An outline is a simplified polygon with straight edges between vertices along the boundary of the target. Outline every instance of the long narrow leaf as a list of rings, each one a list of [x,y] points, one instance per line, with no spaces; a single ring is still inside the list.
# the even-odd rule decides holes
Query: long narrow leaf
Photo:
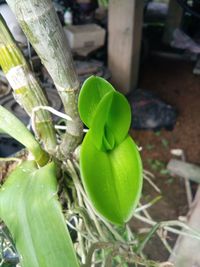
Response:
[[[57,193],[56,168],[53,162],[39,169],[38,169],[34,161],[28,161],[23,163],[14,170],[0,189],[0,216],[8,227],[15,242],[17,250],[19,254],[21,266],[24,267],[78,267],[79,265],[76,258],[73,247],[66,225],[64,218],[62,214],[60,205],[57,199]]]

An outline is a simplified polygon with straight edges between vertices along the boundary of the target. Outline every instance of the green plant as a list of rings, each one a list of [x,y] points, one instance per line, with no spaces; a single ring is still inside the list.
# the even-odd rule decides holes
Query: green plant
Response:
[[[128,136],[128,132],[131,121],[131,111],[128,102],[124,96],[118,92],[107,82],[103,78],[93,76],[86,80],[82,87],[79,99],[79,110],[81,118],[89,129],[83,142],[81,150],[80,163],[83,182],[87,193],[96,209],[107,219],[114,223],[123,224],[129,220],[133,213],[133,211],[137,204],[141,193],[142,181],[142,166],[139,154],[138,149],[132,139]]]
[[[72,246],[57,197],[56,164],[58,169],[60,164],[51,159],[49,155],[45,152],[24,125],[12,114],[2,107],[0,107],[0,120],[1,130],[9,134],[23,144],[34,155],[34,160],[26,160],[22,163],[11,173],[2,186],[0,190],[0,215],[10,230],[19,254],[21,265],[30,267],[34,266],[78,266],[78,264]],[[132,209],[137,203],[141,188],[141,164],[137,149],[125,132],[124,132],[125,143],[128,137],[128,145],[125,146],[125,152],[129,158],[128,163],[134,163],[136,159],[135,166],[136,173],[134,178],[131,173],[124,174],[128,183],[128,188],[124,191],[131,194],[130,185],[132,189],[136,188],[136,194],[128,198],[128,195],[123,195],[124,188],[121,188],[122,192],[118,191],[118,198],[124,204],[128,203],[128,213],[132,213]],[[99,212],[103,214],[111,214],[111,220],[117,223],[123,223],[122,218],[120,217],[115,218],[115,210],[127,213],[126,206],[124,208],[118,201],[117,205],[121,205],[120,207],[110,206],[104,206],[104,203],[111,203],[117,201],[116,194],[112,195],[113,189],[108,187],[108,194],[103,196],[107,200],[103,203],[104,199],[97,199],[98,204],[102,207]],[[111,185],[115,178],[115,173],[108,173],[109,175],[102,176],[104,182]],[[88,153],[84,154],[85,147],[93,147],[93,143],[88,144],[84,142],[80,160],[86,162]],[[108,82],[96,77],[91,77],[90,81],[95,79],[95,84],[101,89],[101,85]],[[102,166],[107,174],[109,167],[110,158],[103,159]],[[123,163],[124,152],[118,149],[117,153]],[[118,184],[123,183],[124,176],[118,176]],[[116,169],[120,170],[120,165],[117,160],[112,163],[117,165]],[[87,177],[88,172],[87,168],[91,169],[82,165]],[[96,171],[103,173],[98,166],[94,166]],[[102,188],[98,186],[98,190],[103,194],[104,184]],[[106,153],[106,148],[104,152],[100,150],[99,154]],[[87,182],[87,186],[90,187],[92,182]],[[96,206],[95,200],[92,199],[92,203]],[[126,171],[130,167],[126,164]],[[119,139],[123,144],[124,140]],[[95,183],[98,185],[98,179]],[[87,163],[91,163],[89,159]],[[107,171],[106,166],[109,166]],[[109,246],[105,244],[105,247]]]
[[[83,182],[92,175],[88,158],[88,151],[94,151],[93,140],[98,141],[95,145],[100,154],[104,153],[108,157],[102,161],[101,155],[101,166],[94,166],[94,170],[102,173],[102,187],[105,182],[110,185],[101,199],[91,198],[91,203],[87,198],[78,177],[77,181],[75,168],[79,168],[77,162],[74,162],[72,154],[80,142],[82,134],[82,129],[77,112],[77,78],[74,73],[70,55],[66,59],[68,71],[61,63],[61,72],[57,78],[58,69],[53,69],[48,61],[49,51],[46,56],[41,49],[40,41],[41,33],[46,33],[42,27],[42,20],[40,19],[41,32],[37,28],[38,39],[36,43],[31,32],[31,26],[34,30],[38,20],[31,21],[31,10],[35,16],[37,7],[29,2],[13,7],[19,17],[23,14],[22,8],[30,9],[29,25],[22,20],[22,26],[46,65],[56,84],[67,114],[61,116],[67,121],[66,131],[57,138],[50,114],[51,109],[43,93],[39,83],[31,71],[27,62],[11,35],[4,21],[0,17],[0,64],[13,89],[16,100],[24,108],[31,118],[36,139],[18,119],[4,108],[0,106],[0,126],[1,130],[21,142],[33,156],[32,160],[28,158],[19,163],[12,173],[6,178],[0,189],[0,216],[10,231],[19,255],[20,265],[24,267],[77,266],[86,260],[85,256],[87,251],[83,252],[83,243],[90,246],[95,242],[84,240],[83,236],[78,234],[78,244],[77,253],[80,258],[80,262],[75,254],[58,198],[57,189],[59,185],[58,181],[63,177],[65,181],[64,189],[67,208],[65,208],[65,216],[79,214],[78,225],[83,224],[85,228],[92,227],[91,233],[94,232],[94,241],[105,242],[102,248],[108,248],[112,251],[117,251],[113,240],[126,241],[128,237],[123,238],[107,221],[101,220],[93,209],[93,203],[101,215],[118,224],[122,224],[130,218],[137,203],[141,189],[141,162],[136,146],[128,135],[128,131],[130,124],[130,109],[128,103],[123,96],[115,91],[110,84],[102,79],[93,77],[84,84],[79,102],[80,114],[84,114],[90,97],[94,100],[99,93],[104,95],[99,99],[98,112],[93,110],[94,119],[91,126],[92,137],[89,141],[84,141],[81,151],[81,170],[83,174]],[[49,50],[54,56],[54,63],[61,59],[62,50],[57,51],[53,37],[48,37],[52,46]],[[119,106],[118,119],[109,115],[116,111]],[[93,181],[84,182],[87,188],[91,188]],[[41,7],[47,7],[50,1],[41,3]],[[92,91],[93,84],[88,83],[95,80],[96,88]],[[111,171],[110,161],[115,168],[115,172]],[[116,182],[114,188],[117,194],[112,189],[112,182]],[[122,253],[122,259],[127,253],[125,249]],[[117,254],[116,261],[123,262]],[[107,88],[113,89],[107,96]],[[124,174],[118,175],[123,171],[124,165],[126,170]],[[55,11],[51,10],[52,17],[55,17]],[[106,176],[100,167],[105,167]],[[103,193],[105,186],[98,189]],[[67,218],[67,222],[70,226],[71,219]],[[95,182],[98,187],[98,181],[94,175]],[[90,220],[91,226],[88,226],[87,220]],[[89,132],[84,140],[88,140]],[[124,157],[127,153],[127,163]],[[88,190],[89,196],[91,196],[91,190]],[[102,241],[97,235],[102,235]],[[59,41],[59,36],[54,40]],[[113,206],[117,203],[120,207]],[[107,109],[107,103],[111,110]],[[127,178],[124,184],[123,178]],[[92,215],[92,221],[88,218]],[[56,28],[57,19],[54,26]],[[104,139],[101,146],[102,137]]]
[[[35,266],[79,266],[73,249],[69,234],[66,227],[65,222],[57,196],[56,163],[52,161],[47,153],[43,150],[39,144],[23,124],[13,115],[0,105],[0,126],[3,131],[9,134],[23,144],[34,156],[34,160],[26,160],[18,165],[6,180],[0,189],[0,216],[9,229],[11,233],[20,257],[21,266],[37,267]]]
[[[160,266],[159,263],[149,260],[143,255],[143,249],[153,234],[162,227],[168,231],[179,233],[181,232],[171,227],[175,222],[158,224],[152,220],[146,209],[156,202],[157,198],[135,210],[141,191],[142,181],[142,170],[140,157],[135,144],[128,135],[130,123],[130,109],[125,97],[115,91],[113,87],[103,79],[96,77],[89,78],[83,86],[79,101],[79,109],[82,120],[89,128],[79,153],[79,146],[82,141],[83,127],[78,114],[78,106],[79,82],[73,66],[72,57],[54,9],[50,0],[7,0],[29,40],[35,49],[51,76],[63,103],[65,114],[55,111],[50,107],[39,83],[31,71],[27,62],[11,35],[4,21],[0,17],[0,64],[13,89],[16,100],[24,108],[31,119],[35,137],[27,129],[17,118],[0,106],[0,131],[8,134],[23,144],[28,151],[28,157],[22,159],[13,157],[4,160],[17,161],[14,171],[1,182],[0,195],[0,217],[3,221],[0,230],[0,266],[16,266],[17,260],[17,252],[21,267],[75,267],[81,265],[85,267],[96,266],[120,266],[127,267],[129,263],[142,266]],[[142,239],[132,232],[126,223],[133,213],[135,208],[134,216],[152,226],[146,236]],[[52,111],[64,119],[64,132],[57,132],[50,116]],[[149,181],[150,174],[144,170],[144,177]],[[169,248],[167,241],[159,235],[165,246]],[[192,231],[190,237],[198,236],[197,231]],[[189,230],[186,226],[184,234],[188,234]],[[72,243],[68,227],[74,239]],[[81,181],[81,177],[85,187],[85,191]],[[5,255],[13,256],[8,259]],[[184,227],[180,222],[179,226]],[[144,213],[146,217],[140,214]]]
[[[109,0],[98,0],[98,3],[100,7],[108,8],[109,2]]]

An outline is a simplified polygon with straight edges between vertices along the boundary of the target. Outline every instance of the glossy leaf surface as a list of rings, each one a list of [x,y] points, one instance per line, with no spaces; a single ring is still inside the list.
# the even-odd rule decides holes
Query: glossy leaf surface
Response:
[[[125,97],[114,89],[109,83],[101,78],[95,77],[90,77],[84,84],[81,90],[79,101],[79,110],[80,116],[85,124],[90,128],[84,139],[81,150],[80,162],[81,168],[81,176],[86,191],[91,201],[98,212],[104,217],[110,221],[117,224],[122,224],[128,221],[132,215],[137,204],[141,193],[142,183],[142,165],[139,153],[137,147],[133,141],[128,135],[128,131],[131,123],[131,112],[129,104]]]
[[[73,248],[73,247],[57,197],[57,192],[56,169],[53,162],[48,164],[44,167],[38,169],[36,165],[33,161],[29,161],[23,163],[12,172],[0,190],[0,217],[8,227],[15,242],[20,258],[21,267],[79,267]]]
[[[100,149],[109,150],[114,149],[115,145],[119,145],[127,136],[131,121],[131,113],[129,105],[127,101],[123,95],[115,91],[113,91],[106,94],[99,103],[96,109],[96,112],[93,119],[91,126],[91,130],[96,146]],[[105,146],[107,142],[110,146]]]
[[[94,206],[99,213],[111,222],[118,224],[122,224],[130,219],[133,214],[134,209],[138,202],[141,191],[142,183],[142,166],[140,156],[136,146],[130,137],[128,137],[118,146],[113,150],[108,153],[97,149],[93,142],[92,136],[89,130],[83,142],[81,152],[81,175],[83,179],[83,183],[86,191]]]
[[[82,89],[79,96],[78,107],[79,105],[79,112],[81,119],[86,126],[90,127],[97,107],[103,96],[108,93],[114,91],[114,89],[111,84],[107,82],[107,81],[100,77],[94,76],[90,76],[83,84]]]

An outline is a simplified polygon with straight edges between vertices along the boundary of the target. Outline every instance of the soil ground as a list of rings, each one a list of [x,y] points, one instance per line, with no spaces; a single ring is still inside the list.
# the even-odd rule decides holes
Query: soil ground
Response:
[[[171,149],[179,148],[184,150],[188,162],[200,164],[200,148],[199,144],[200,132],[200,122],[199,118],[200,114],[200,76],[194,76],[192,73],[194,63],[171,59],[157,58],[152,58],[141,67],[139,88],[147,89],[155,93],[163,100],[177,109],[178,113],[177,123],[173,131],[169,131],[163,130],[159,132],[147,131],[132,131],[132,135],[138,145],[143,148],[141,153],[144,165],[146,169],[154,173],[156,177],[154,181],[161,190],[162,199],[151,208],[149,210],[152,217],[157,221],[170,220],[176,219],[180,216],[185,216],[188,210],[184,182],[181,178],[170,176],[166,171],[166,165],[172,156],[170,152]],[[167,260],[169,254],[158,239],[154,238],[149,244],[146,249],[146,255],[153,259],[162,261]],[[143,204],[158,194],[145,183],[143,191]],[[175,242],[175,235],[170,240],[172,244]],[[134,227],[138,224],[134,220],[131,225]],[[197,185],[192,185],[194,189]]]

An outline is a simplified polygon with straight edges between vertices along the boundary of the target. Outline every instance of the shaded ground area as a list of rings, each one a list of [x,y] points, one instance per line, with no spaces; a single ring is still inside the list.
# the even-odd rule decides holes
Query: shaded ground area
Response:
[[[139,146],[142,146],[143,150],[141,152],[145,168],[149,170],[155,174],[156,178],[155,182],[162,191],[162,199],[149,210],[153,218],[157,220],[171,220],[183,216],[187,213],[187,204],[184,184],[183,180],[176,177],[171,177],[166,171],[166,165],[169,159],[173,157],[170,153],[170,149],[181,148],[185,152],[187,161],[198,164],[200,164],[200,148],[199,144],[200,132],[200,122],[199,118],[200,110],[200,77],[192,74],[194,64],[188,62],[159,58],[152,58],[142,66],[139,85],[140,88],[150,90],[158,95],[161,99],[175,107],[178,111],[178,117],[176,125],[173,131],[169,132],[165,130],[156,133],[152,131],[132,131],[132,135]],[[168,259],[168,254],[157,238],[152,240],[146,250],[147,255],[154,259],[162,261]],[[158,194],[145,183],[143,194],[143,203],[147,202]],[[171,244],[175,242],[175,237],[170,237]],[[132,225],[135,226],[137,222],[133,222]]]

